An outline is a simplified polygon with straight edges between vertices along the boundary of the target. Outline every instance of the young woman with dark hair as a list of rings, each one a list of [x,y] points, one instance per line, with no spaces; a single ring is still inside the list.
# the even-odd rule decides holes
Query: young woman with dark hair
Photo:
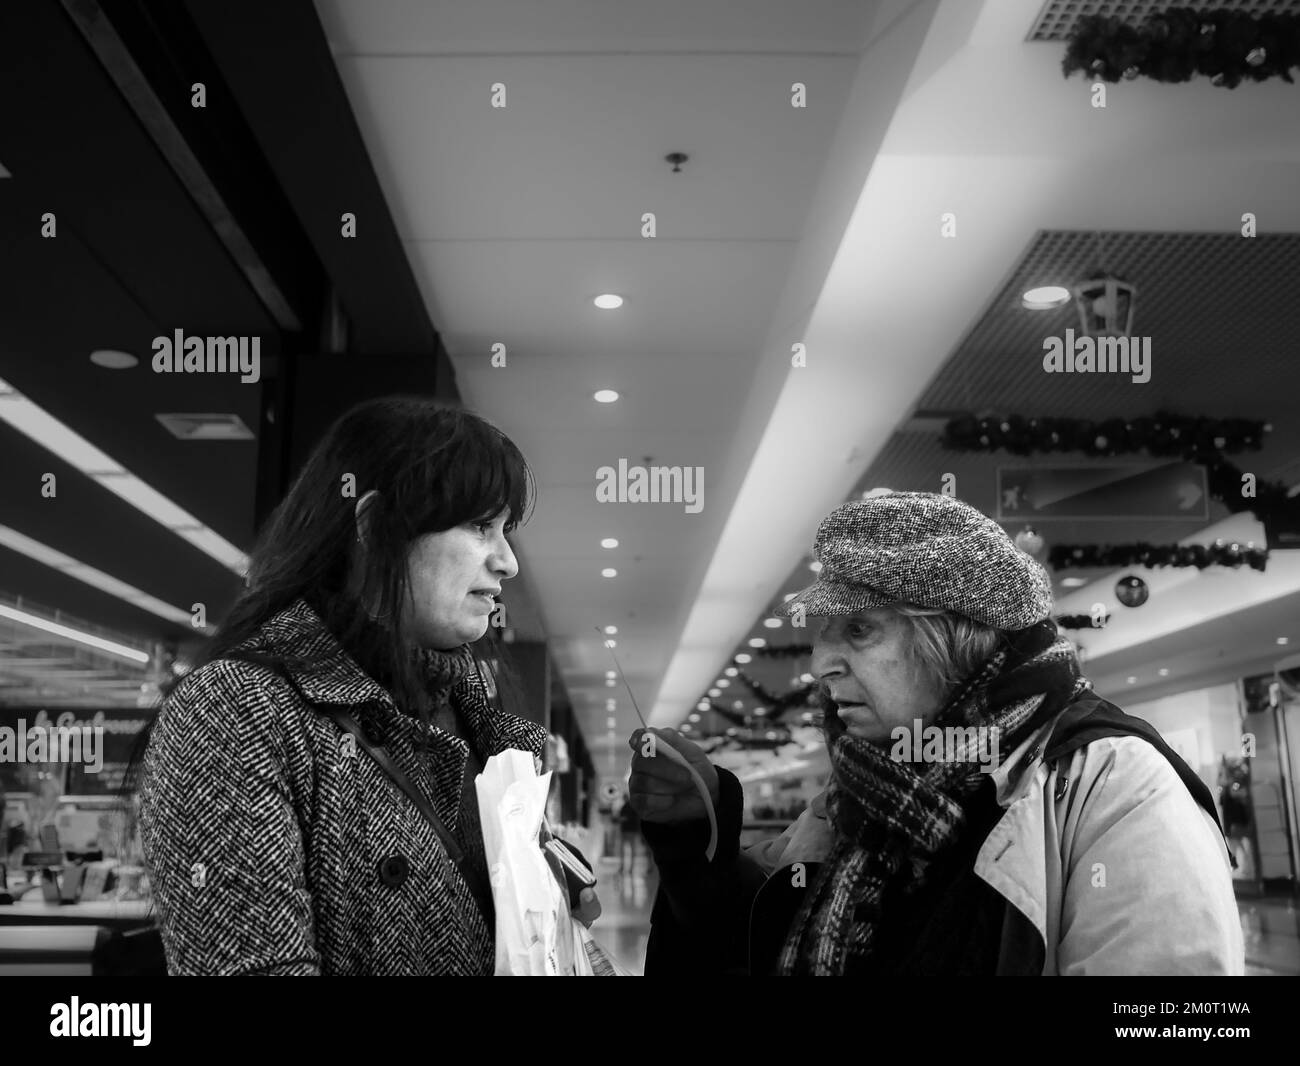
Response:
[[[273,516],[254,551],[246,587],[196,662],[165,698],[138,768],[139,824],[170,974],[491,974],[494,966],[493,911],[473,779],[488,757],[511,747],[541,753],[548,735],[542,727],[494,709],[471,644],[484,636],[503,584],[519,571],[507,536],[527,514],[533,482],[524,457],[507,437],[480,417],[427,399],[399,397],[364,402],[341,417],[320,442]],[[579,917],[589,921],[599,908],[589,896]]]

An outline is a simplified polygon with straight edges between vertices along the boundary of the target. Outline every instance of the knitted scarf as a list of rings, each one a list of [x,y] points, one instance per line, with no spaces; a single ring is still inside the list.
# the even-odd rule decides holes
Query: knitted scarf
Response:
[[[448,703],[450,691],[476,671],[476,665],[470,646],[466,644],[447,650],[413,647],[410,656],[420,683],[420,692],[409,694],[415,705],[407,705],[406,701],[399,699],[398,704],[403,713],[422,718]],[[358,635],[343,644],[345,648],[363,670],[397,697],[402,695],[394,690],[394,680],[384,663],[365,653],[389,639],[388,633],[372,621],[366,621]]]
[[[865,970],[880,942],[883,900],[913,893],[926,884],[927,870],[961,839],[971,801],[985,776],[974,752],[956,752],[945,761],[907,762],[891,759],[889,742],[881,745],[841,733],[830,742],[832,777],[826,808],[835,835],[831,851],[792,925],[780,960],[780,972],[790,975],[846,975]],[[1008,645],[991,657],[949,700],[932,724],[941,727],[998,727],[999,755],[1006,755],[1090,685],[1080,674],[1070,641],[1058,637],[1054,623],[1047,621],[1011,634]]]
[[[418,649],[415,653],[420,673],[430,694],[445,694],[457,686],[476,669],[475,662],[468,645],[462,645],[456,648],[444,651],[435,649]]]

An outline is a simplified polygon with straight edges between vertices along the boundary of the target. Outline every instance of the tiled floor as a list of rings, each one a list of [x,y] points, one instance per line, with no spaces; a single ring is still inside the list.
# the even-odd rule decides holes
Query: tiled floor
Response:
[[[620,874],[618,860],[604,857],[597,862],[597,889],[603,912],[592,928],[592,934],[597,941],[629,975],[643,975],[650,912],[657,886],[657,878],[652,868],[647,870],[648,865],[642,852],[633,863],[631,873]]]
[[[608,857],[599,859],[597,865],[602,914],[591,930],[595,938],[629,974],[642,975],[649,927],[649,916],[657,884],[655,871],[649,868],[643,850],[633,862],[631,873],[620,874],[618,860]],[[1300,975],[1300,911],[1295,900],[1259,899],[1242,899],[1238,901],[1246,953],[1248,976]]]
[[[1300,975],[1300,910],[1295,899],[1239,899],[1238,904],[1245,945],[1248,975],[1268,976],[1277,975]]]

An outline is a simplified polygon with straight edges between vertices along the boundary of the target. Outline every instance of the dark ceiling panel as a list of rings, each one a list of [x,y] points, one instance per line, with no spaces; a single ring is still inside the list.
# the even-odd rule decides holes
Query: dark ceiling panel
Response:
[[[325,414],[314,408],[300,412],[300,434],[293,438],[293,400],[315,405],[325,391],[341,406],[401,372],[402,385],[458,402],[451,367],[431,325],[311,4],[297,0],[271,5],[152,4],[146,0],[71,0],[0,5],[0,160],[12,176],[0,179],[0,377],[244,552],[253,547],[259,485],[275,500],[294,440],[301,447]],[[216,622],[240,587],[239,577],[10,427],[0,424],[0,523],[181,609],[201,601]],[[193,633],[12,551],[0,548],[0,592],[137,639],[193,640]],[[260,337],[261,381],[246,385],[233,373],[154,373],[153,339],[178,329],[188,336]],[[254,432],[253,441],[197,442],[174,439],[156,420],[161,413],[235,413]],[[298,314],[303,332],[280,332],[246,262],[239,259],[214,203],[226,211]],[[96,348],[125,349],[141,360],[134,368],[112,372],[89,363]],[[345,314],[325,342],[322,311],[330,290]],[[337,218],[346,209],[365,220],[355,241],[342,241]],[[406,355],[382,375],[368,369],[370,354]],[[208,84],[208,108],[189,108],[190,82]],[[326,382],[314,353],[343,348]],[[58,496],[50,501],[39,495],[42,473],[58,475]],[[41,215],[57,216],[57,237],[41,237]],[[348,385],[364,372],[368,389]]]
[[[84,353],[75,358],[0,355],[0,375],[28,397],[238,547],[246,550],[253,540],[253,487],[256,477],[257,441],[187,441],[174,438],[155,417],[158,413],[235,413],[256,433],[260,385],[241,384],[237,375],[155,374],[146,361],[129,370],[106,370],[91,363]]]
[[[274,336],[277,328],[235,268],[231,260],[94,55],[58,4],[0,4],[0,121],[5,165],[27,196],[58,215],[60,235],[74,235],[112,270],[153,325],[130,349],[145,354],[153,336],[180,327],[190,332]],[[24,218],[24,243],[5,248],[5,258],[27,267],[39,235],[39,218]],[[74,297],[55,274],[48,279],[51,289]]]
[[[332,280],[354,326],[351,350],[368,354],[435,354],[440,346],[358,128],[313,4],[306,0],[282,0],[270,5],[233,5],[225,0],[185,0],[185,5],[200,30],[271,165],[283,185]],[[340,216],[346,211],[355,213],[359,221],[356,238],[342,239]]]

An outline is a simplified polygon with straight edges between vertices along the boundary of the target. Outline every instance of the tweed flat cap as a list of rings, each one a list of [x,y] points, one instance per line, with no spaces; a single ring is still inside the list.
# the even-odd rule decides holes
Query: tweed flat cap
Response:
[[[894,492],[844,504],[821,521],[813,551],[822,565],[817,581],[777,609],[775,614],[789,618],[802,605],[806,617],[849,615],[900,601],[961,614],[987,625],[1008,630],[1021,630],[1048,617],[1052,609],[1051,583],[1044,567],[1014,545],[1003,529],[980,511],[953,498],[938,494]]]

